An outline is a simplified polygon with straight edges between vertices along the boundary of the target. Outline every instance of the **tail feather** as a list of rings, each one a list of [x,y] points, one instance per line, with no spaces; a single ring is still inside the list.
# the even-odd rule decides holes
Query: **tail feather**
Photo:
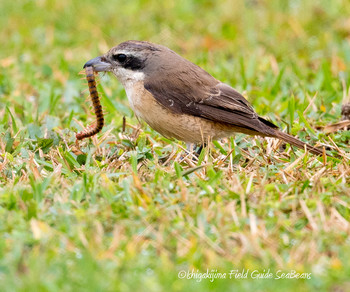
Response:
[[[276,130],[275,133],[275,137],[284,141],[290,144],[299,148],[304,149],[306,145],[306,149],[310,152],[316,155],[323,155],[323,151],[312,146],[296,138],[295,137],[285,133],[278,130]]]

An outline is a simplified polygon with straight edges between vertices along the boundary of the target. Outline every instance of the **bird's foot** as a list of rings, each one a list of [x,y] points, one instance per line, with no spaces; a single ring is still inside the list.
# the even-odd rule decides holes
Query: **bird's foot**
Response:
[[[192,160],[196,160],[194,159],[198,158],[202,151],[207,145],[205,143],[198,146],[197,144],[191,143],[186,143],[186,151],[187,153],[192,155]]]

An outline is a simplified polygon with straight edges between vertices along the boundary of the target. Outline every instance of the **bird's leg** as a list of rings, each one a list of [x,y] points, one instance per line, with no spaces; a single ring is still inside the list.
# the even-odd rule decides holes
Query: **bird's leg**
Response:
[[[195,148],[196,148],[196,144],[192,143],[190,143],[186,142],[186,149],[188,153],[192,153]]]
[[[203,144],[201,144],[196,151],[196,154],[199,156],[201,153],[203,149],[203,148],[207,147],[207,144],[205,143]]]
[[[192,153],[196,156],[198,157],[203,149],[203,148],[207,146],[207,144],[206,143],[202,144],[198,147],[197,144],[191,143],[186,143],[186,151],[191,154]]]

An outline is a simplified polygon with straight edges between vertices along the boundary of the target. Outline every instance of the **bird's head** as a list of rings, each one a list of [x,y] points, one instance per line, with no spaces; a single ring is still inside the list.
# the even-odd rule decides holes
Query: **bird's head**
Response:
[[[187,61],[171,50],[163,46],[142,41],[126,41],[112,48],[105,54],[90,60],[83,67],[92,66],[96,72],[113,72],[116,77],[125,85],[128,81],[136,81],[143,80],[147,77],[151,77],[153,73],[158,75],[163,71],[168,71],[172,68],[174,69],[180,62]]]

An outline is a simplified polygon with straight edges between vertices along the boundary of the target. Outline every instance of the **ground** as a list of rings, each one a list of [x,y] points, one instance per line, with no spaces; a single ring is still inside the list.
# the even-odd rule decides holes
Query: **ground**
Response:
[[[349,131],[326,132],[324,127],[340,121],[342,104],[349,102],[350,34],[350,4],[347,0],[321,1],[266,1],[262,0],[240,1],[131,1],[5,0],[0,3],[1,44],[0,59],[0,281],[2,291],[281,291],[350,291],[350,200]],[[86,83],[79,73],[86,61],[105,52],[111,47],[129,39],[146,40],[166,45],[244,94],[259,114],[272,121],[284,130],[313,145],[329,145],[331,158],[317,157],[274,140],[239,135],[220,141],[213,141],[201,154],[197,160],[184,154],[184,143],[165,139],[134,117],[120,82],[107,74],[99,76],[99,89],[107,123],[101,133],[80,143],[81,149],[75,148],[75,133],[94,122]],[[289,277],[299,273],[303,279],[277,279],[284,273]],[[255,279],[259,273],[269,279]],[[127,118],[123,133],[123,116]],[[216,279],[199,279],[211,275]]]

